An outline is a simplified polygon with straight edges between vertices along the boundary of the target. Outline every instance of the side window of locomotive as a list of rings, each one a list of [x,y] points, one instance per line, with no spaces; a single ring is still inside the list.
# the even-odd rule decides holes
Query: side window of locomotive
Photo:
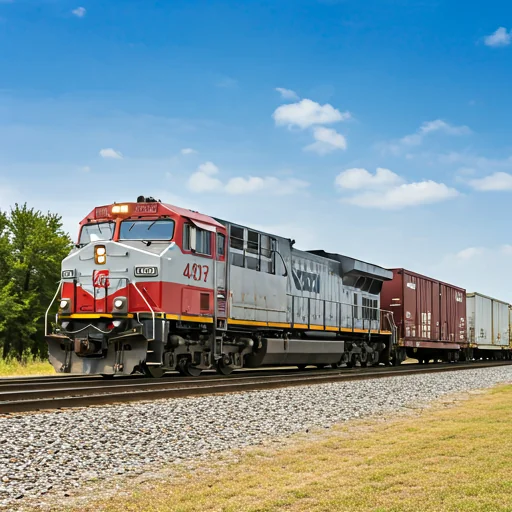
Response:
[[[197,228],[196,231],[196,253],[210,256],[212,255],[211,238],[211,232]]]
[[[231,226],[230,231],[230,252],[231,264],[235,266],[243,267],[245,266],[244,249],[244,228],[239,227],[235,226]]]
[[[191,250],[190,239],[190,224],[184,224],[183,229],[183,237],[182,246],[183,250]]]
[[[225,237],[224,235],[219,233],[218,235],[217,233],[217,257],[220,259],[224,259],[225,255]]]
[[[260,247],[259,242],[259,233],[254,231],[247,230],[247,240],[246,263],[246,268],[253,270],[259,270],[260,265],[259,264]]]
[[[266,235],[261,235],[260,247],[261,255],[261,263],[260,267],[261,271],[272,274],[275,273],[275,260],[276,240]]]
[[[210,256],[212,255],[211,236],[211,232],[197,228],[196,229],[196,246],[195,253]],[[189,251],[193,249],[191,249],[190,237],[191,235],[190,224],[185,224],[183,228],[183,250]]]

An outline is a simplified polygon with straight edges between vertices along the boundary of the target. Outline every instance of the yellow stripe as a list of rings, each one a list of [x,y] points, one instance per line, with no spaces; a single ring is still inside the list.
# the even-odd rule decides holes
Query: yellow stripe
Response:
[[[310,325],[309,329],[312,330],[318,330],[322,331],[324,330],[324,326],[318,325]]]
[[[289,328],[290,326],[290,324],[288,323],[270,322],[268,322],[268,326],[271,327],[285,328]]]
[[[267,322],[259,321],[241,320],[233,319],[229,318],[231,319],[228,319],[228,323],[235,325],[243,325],[262,326],[268,326]]]
[[[197,322],[206,323],[213,323],[213,318],[211,317],[191,316],[185,315],[181,315],[180,320],[185,321]]]
[[[293,328],[304,329],[308,329],[308,325],[306,324],[293,324],[292,326]]]
[[[339,331],[338,327],[328,326],[326,326],[325,330],[328,331],[332,331],[337,332]]]
[[[202,316],[180,315],[174,314],[167,314],[166,313],[165,318],[171,320],[177,320],[193,322],[204,323],[213,323],[213,319],[212,317]]]
[[[72,314],[71,313],[70,318],[75,319],[88,319],[109,318],[113,318],[113,316],[114,315],[105,313],[106,314]]]
[[[78,314],[64,315],[60,315],[60,318],[83,319],[89,319],[110,318],[133,318],[133,314],[122,314],[114,316],[113,314],[107,313],[90,313],[86,314]]]

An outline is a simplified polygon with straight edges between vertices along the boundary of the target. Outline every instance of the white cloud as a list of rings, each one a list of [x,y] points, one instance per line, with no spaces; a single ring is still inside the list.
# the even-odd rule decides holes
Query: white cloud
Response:
[[[188,181],[188,188],[193,192],[199,193],[204,192],[214,191],[222,188],[222,182],[213,176],[218,173],[218,166],[209,161],[200,165],[197,171],[191,175]]]
[[[216,81],[215,86],[221,88],[235,88],[239,85],[237,80],[227,76],[222,76]]]
[[[380,192],[372,192],[360,194],[346,200],[348,203],[367,208],[392,209],[400,209],[405,207],[438,202],[454,197],[458,195],[458,191],[443,184],[429,180],[427,181],[405,184]]]
[[[469,183],[474,189],[481,191],[497,191],[512,190],[512,175],[508,173],[502,172],[496,172],[492,174],[483,178],[471,180]]]
[[[182,155],[188,155],[197,153],[197,151],[191,148],[184,148],[180,151]]]
[[[225,191],[229,194],[236,195],[249,194],[265,190],[276,195],[285,195],[292,194],[308,187],[309,183],[301,180],[291,179],[282,180],[274,177],[250,177],[246,178],[240,177],[236,177],[230,179],[225,186]]]
[[[209,161],[208,161],[198,166],[198,171],[208,175],[212,175],[217,174],[219,170],[217,166],[211,162]]]
[[[506,255],[511,256],[512,256],[512,245],[508,244],[506,244],[501,247],[501,252]]]
[[[339,122],[350,118],[350,113],[346,112],[341,112],[329,104],[322,105],[309,99],[304,99],[299,102],[280,106],[274,111],[273,116],[275,123],[279,126],[297,127],[304,129],[316,125],[329,124]]]
[[[282,180],[275,177],[257,177],[253,176],[245,177],[236,177],[229,179],[226,184],[214,176],[219,173],[218,167],[211,162],[205,162],[199,166],[197,171],[190,176],[187,185],[190,190],[197,193],[215,191],[221,191],[231,195],[238,195],[251,194],[262,191],[266,191],[274,195],[286,195],[295,193],[308,187],[310,183],[295,179],[288,179]]]
[[[493,34],[489,35],[484,38],[484,44],[491,47],[497,47],[508,46],[512,41],[512,31],[507,31],[506,27],[499,27]]]
[[[402,178],[388,169],[378,168],[373,175],[365,169],[359,168],[353,168],[339,174],[335,180],[336,186],[343,190],[367,190],[342,199],[343,202],[366,208],[391,209],[400,209],[405,207],[438,202],[457,196],[458,191],[443,184],[431,180],[409,183],[405,183]]]
[[[317,141],[305,147],[304,150],[309,151],[313,151],[321,155],[323,155],[336,150],[345,150],[347,147],[347,143],[345,137],[337,132],[336,130],[327,128],[322,126],[316,126],[313,130],[313,137]]]
[[[86,172],[87,173],[91,171],[91,170],[90,166],[84,166],[81,168],[82,172]]]
[[[449,135],[462,135],[471,133],[471,130],[466,126],[454,126],[442,120],[438,119],[433,121],[424,122],[417,131],[416,133],[404,137],[399,141],[405,145],[418,145],[422,143],[425,136],[431,133],[440,131]]]
[[[335,180],[335,184],[342,189],[357,190],[368,188],[372,189],[398,185],[402,184],[404,180],[394,172],[384,168],[377,168],[375,174],[372,174],[364,168],[352,168],[340,173]]]
[[[295,91],[289,89],[277,87],[275,90],[280,93],[281,97],[286,100],[292,100],[294,101],[299,100],[299,97]]]
[[[484,249],[480,247],[469,247],[460,251],[455,255],[457,259],[464,260],[468,260],[473,258],[476,256],[481,255],[484,251]]]
[[[79,7],[73,10],[72,9],[72,14],[80,18],[84,17],[87,11],[86,10],[84,7]]]
[[[421,145],[427,135],[437,132],[455,136],[471,134],[472,133],[470,128],[464,125],[456,126],[450,124],[440,119],[436,119],[436,120],[424,122],[415,133],[407,135],[398,140],[393,141],[382,145],[384,149],[392,153],[397,154],[412,147]]]
[[[112,148],[104,148],[99,151],[100,156],[106,159],[110,158],[111,159],[122,159],[123,157],[122,153]]]

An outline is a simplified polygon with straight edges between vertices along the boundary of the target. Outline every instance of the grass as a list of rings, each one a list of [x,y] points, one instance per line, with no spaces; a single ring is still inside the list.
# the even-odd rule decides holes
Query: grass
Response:
[[[21,362],[13,358],[11,359],[0,359],[0,377],[17,376],[42,375],[50,375],[55,374],[55,371],[51,365],[47,360],[32,358]]]
[[[356,421],[329,430],[296,436],[285,444],[256,448],[241,452],[237,462],[206,462],[199,471],[181,470],[174,476],[149,478],[144,484],[125,483],[121,494],[91,501],[75,510],[116,512],[141,511],[154,512],[231,511],[266,512],[282,510],[289,511],[370,511],[374,512],[425,511],[512,511],[512,442],[512,386],[503,386],[482,394],[475,395],[453,407],[439,406],[414,415],[391,420]]]

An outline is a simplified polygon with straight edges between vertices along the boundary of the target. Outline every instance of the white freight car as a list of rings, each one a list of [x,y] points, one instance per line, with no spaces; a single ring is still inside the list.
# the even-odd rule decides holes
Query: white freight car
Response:
[[[467,315],[468,337],[470,345],[474,347],[474,357],[500,357],[509,349],[510,339],[510,321],[511,317],[509,311],[510,305],[500,300],[489,297],[479,293],[468,293],[466,302],[467,306]]]

